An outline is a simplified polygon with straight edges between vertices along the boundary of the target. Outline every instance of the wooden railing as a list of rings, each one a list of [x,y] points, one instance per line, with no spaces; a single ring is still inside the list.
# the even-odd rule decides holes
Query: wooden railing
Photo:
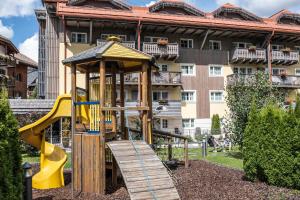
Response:
[[[178,57],[179,55],[179,45],[176,43],[170,43],[166,45],[160,45],[156,43],[150,42],[144,42],[143,45],[143,52],[156,56],[161,56]]]
[[[297,51],[290,51],[286,52],[277,50],[273,50],[272,53],[272,60],[273,64],[274,62],[281,63],[279,62],[290,64],[295,64],[299,62],[299,52]]]
[[[152,76],[152,83],[155,84],[168,84],[177,85],[181,85],[181,72],[172,72],[166,71],[168,72],[163,72],[153,73]],[[125,77],[125,82],[130,83],[137,83],[138,81],[138,74],[126,74]]]
[[[135,41],[122,41],[121,43],[126,46],[131,48],[135,49],[136,47]],[[105,43],[107,42],[107,41],[99,39],[97,41],[97,46],[101,46]]]
[[[232,60],[234,62],[236,62],[240,60],[246,60],[255,62],[264,61],[266,60],[266,50],[262,49],[255,49],[251,50],[246,48],[236,48],[233,53]]]

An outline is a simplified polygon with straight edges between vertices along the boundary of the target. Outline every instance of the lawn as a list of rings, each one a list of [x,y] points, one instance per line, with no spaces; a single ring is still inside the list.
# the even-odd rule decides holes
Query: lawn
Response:
[[[202,150],[199,148],[190,148],[189,151],[189,159],[192,160],[206,160],[209,162],[228,167],[230,168],[243,170],[243,161],[241,156],[241,152],[236,148],[235,147],[232,151],[220,152],[213,152],[211,148],[208,149],[208,155],[205,159],[203,158],[202,157]],[[25,154],[22,155],[23,161],[23,163],[27,162],[32,163],[39,163],[39,156],[29,156]],[[180,160],[183,160],[183,148],[173,148],[173,157]],[[166,160],[167,156],[166,149],[159,149],[157,152],[162,160]],[[71,153],[67,153],[68,157],[68,160],[65,166],[65,169],[70,169],[71,167]]]

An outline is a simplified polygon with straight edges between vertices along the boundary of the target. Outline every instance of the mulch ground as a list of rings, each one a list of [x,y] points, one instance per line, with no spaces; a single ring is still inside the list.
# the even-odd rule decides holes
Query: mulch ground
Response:
[[[270,186],[260,182],[255,182],[255,183],[244,180],[244,173],[241,171],[219,166],[203,161],[192,161],[190,168],[186,169],[181,167],[173,171],[173,176],[174,182],[182,200],[199,200],[203,199],[208,200],[214,200],[229,199],[233,200],[248,199],[269,199],[280,200],[284,199],[295,200],[300,200],[300,191],[295,191],[287,189]],[[65,171],[66,187],[58,189],[44,190],[34,190],[33,193],[34,199],[39,200],[72,199],[71,184],[71,171]],[[94,200],[94,199],[105,200],[125,200],[130,199],[123,182],[119,179],[119,185],[115,188],[107,186],[107,195],[97,195],[74,192],[75,199]],[[35,167],[36,171],[39,167]]]

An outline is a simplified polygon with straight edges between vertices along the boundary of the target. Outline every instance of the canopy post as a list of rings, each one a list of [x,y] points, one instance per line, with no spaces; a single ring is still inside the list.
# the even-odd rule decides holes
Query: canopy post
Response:
[[[144,63],[142,67],[142,102],[141,102],[143,107],[148,107],[148,63]],[[144,110],[142,113],[142,127],[143,139],[148,143],[149,143],[148,130],[148,111]]]

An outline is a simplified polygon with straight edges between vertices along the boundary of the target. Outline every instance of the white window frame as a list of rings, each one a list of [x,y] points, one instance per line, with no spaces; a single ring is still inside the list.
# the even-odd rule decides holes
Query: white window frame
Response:
[[[208,48],[211,50],[222,50],[222,42],[219,40],[209,40],[209,46],[210,48],[210,43],[219,43],[220,49],[214,49]],[[212,46],[213,46],[213,45],[212,44]]]
[[[235,66],[231,69],[233,70],[233,74],[236,74],[236,73],[235,73],[234,69],[238,69],[238,73],[237,73],[238,74],[245,75],[250,75],[254,73],[255,73],[255,69],[252,67],[243,67]],[[246,73],[244,74],[243,74],[239,71],[241,71],[241,69],[245,69]],[[251,74],[248,73],[248,70],[251,69]]]
[[[183,118],[182,121],[182,127],[185,129],[194,129],[195,127],[195,119],[193,118]],[[189,127],[185,127],[183,126],[183,122],[184,120],[188,120],[189,122]],[[193,120],[193,124],[192,122]]]
[[[160,71],[164,72],[169,71],[169,65],[164,63],[160,64],[158,64],[159,68]],[[167,67],[167,70],[166,71],[162,71],[162,67],[165,66]]]
[[[157,43],[157,40],[161,39],[165,40],[169,40],[168,39],[167,37],[162,37],[150,36],[146,36],[145,35],[144,40],[146,40],[146,38],[150,40],[150,43]],[[156,41],[153,40],[156,39]]]
[[[71,32],[71,41],[73,43],[86,44],[88,39],[87,37],[87,33],[83,32]],[[85,35],[85,41],[83,42],[78,42],[78,34],[82,34]],[[76,37],[75,41],[72,40],[73,38],[73,34],[76,34],[76,36],[75,39]]]
[[[209,65],[209,69],[208,67],[209,73],[209,77],[223,77],[223,67],[225,66],[221,65],[218,65],[213,64]],[[210,71],[211,67],[215,67],[213,68],[218,67],[222,68],[221,69],[221,74],[216,74],[214,73],[215,71],[214,69],[213,72],[214,70],[213,74],[211,74],[211,69]]]
[[[236,46],[235,48],[244,48],[245,49],[250,47],[248,46],[252,46],[252,43],[244,42],[233,42],[233,46],[237,45]],[[244,47],[239,47],[240,44],[243,44]]]
[[[224,101],[224,91],[222,90],[209,90],[209,101],[212,103],[223,103]],[[212,93],[218,93],[221,92],[222,94],[222,99],[220,100],[212,100]]]
[[[194,45],[193,39],[187,38],[180,38],[180,48],[194,48],[194,46],[193,43]],[[188,47],[182,47],[181,45],[181,41],[187,41]],[[189,43],[191,40],[191,47],[189,47]]]
[[[196,90],[182,90],[181,93],[181,101],[184,102],[196,102],[197,97],[197,93]],[[183,100],[182,97],[182,93],[185,93],[183,92],[189,93],[193,93],[193,99],[189,100]]]
[[[196,76],[196,64],[188,63],[181,63],[180,66],[180,68],[182,76]],[[189,67],[187,68],[192,67],[193,69],[193,73],[185,73],[182,71],[182,67]],[[188,70],[189,72],[189,69]]]
[[[102,34],[100,35],[101,39],[102,40],[106,41],[107,38],[113,36],[119,37],[123,43],[124,42],[127,41],[127,35],[117,34]],[[103,39],[104,37],[105,35],[105,39]]]
[[[295,68],[295,74],[296,76],[300,76],[300,68]],[[297,70],[299,70],[299,73],[297,73]]]
[[[279,51],[284,48],[284,45],[274,44],[272,44],[271,47],[272,50]],[[276,47],[276,49],[273,49],[273,47]]]
[[[167,119],[161,119],[161,129],[168,129],[169,127],[169,120]],[[165,125],[164,122],[168,122],[165,124],[168,126],[164,127],[164,125]]]

